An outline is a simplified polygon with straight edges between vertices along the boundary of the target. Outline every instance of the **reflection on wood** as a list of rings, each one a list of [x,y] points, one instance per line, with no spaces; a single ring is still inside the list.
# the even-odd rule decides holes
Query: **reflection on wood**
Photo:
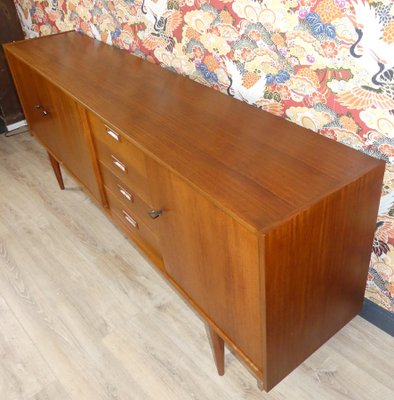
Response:
[[[368,400],[372,399],[391,400],[393,395],[392,364],[394,357],[394,339],[358,317],[336,335],[268,394],[259,391],[253,378],[231,353],[226,354],[226,376],[218,377],[212,362],[203,324],[137,251],[93,204],[68,176],[64,176],[67,190],[60,192],[47,165],[46,153],[29,135],[21,135],[11,138],[0,137],[0,303],[0,398],[10,400],[135,400],[197,400],[237,400],[241,399],[256,400]]]

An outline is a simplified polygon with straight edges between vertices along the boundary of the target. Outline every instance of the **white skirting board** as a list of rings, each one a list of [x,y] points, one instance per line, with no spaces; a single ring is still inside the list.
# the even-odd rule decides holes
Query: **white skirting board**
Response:
[[[27,124],[26,120],[22,120],[12,124],[6,126],[6,127],[9,132],[13,130],[17,129],[23,126],[26,126]]]

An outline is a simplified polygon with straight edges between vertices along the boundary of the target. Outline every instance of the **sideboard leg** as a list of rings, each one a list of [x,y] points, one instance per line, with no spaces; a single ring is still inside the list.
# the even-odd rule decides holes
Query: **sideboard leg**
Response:
[[[224,365],[224,342],[222,338],[211,328],[209,324],[207,324],[207,332],[215,362],[218,374],[221,376],[224,375],[225,370]]]
[[[59,162],[48,152],[48,156],[53,170],[60,188],[62,190],[64,190],[64,184]]]

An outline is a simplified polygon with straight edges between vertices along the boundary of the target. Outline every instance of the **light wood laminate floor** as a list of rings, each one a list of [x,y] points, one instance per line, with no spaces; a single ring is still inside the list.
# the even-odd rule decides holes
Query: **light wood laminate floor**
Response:
[[[355,319],[268,394],[258,390],[255,380],[230,352],[226,351],[226,373],[224,377],[217,376],[203,324],[198,318],[132,245],[78,187],[73,180],[65,177],[66,191],[59,191],[44,150],[27,133],[10,138],[0,137],[0,400],[102,400],[106,399],[129,400],[229,400],[235,399],[298,400],[319,399],[394,400],[394,339],[359,317]]]

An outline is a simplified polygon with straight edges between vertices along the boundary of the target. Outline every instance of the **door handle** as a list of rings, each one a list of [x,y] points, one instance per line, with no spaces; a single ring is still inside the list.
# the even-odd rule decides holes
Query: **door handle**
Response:
[[[154,219],[158,218],[161,214],[162,216],[162,210],[150,210],[148,213],[151,218]]]
[[[129,201],[133,202],[133,195],[131,194],[125,189],[120,185],[118,183],[118,189],[121,194]]]
[[[138,225],[137,221],[134,220],[126,211],[122,210],[123,215],[125,219],[133,228],[138,229]]]
[[[37,110],[41,110],[42,108],[41,115],[44,116],[48,116],[49,112],[45,110],[41,104],[35,104],[34,106],[33,104],[33,109]]]
[[[111,155],[112,160],[113,164],[123,172],[126,172],[127,170],[125,164],[124,164],[113,155]]]
[[[120,137],[119,134],[118,134],[111,129],[107,127],[106,128],[106,133],[114,139],[114,140],[119,141],[120,141]]]

